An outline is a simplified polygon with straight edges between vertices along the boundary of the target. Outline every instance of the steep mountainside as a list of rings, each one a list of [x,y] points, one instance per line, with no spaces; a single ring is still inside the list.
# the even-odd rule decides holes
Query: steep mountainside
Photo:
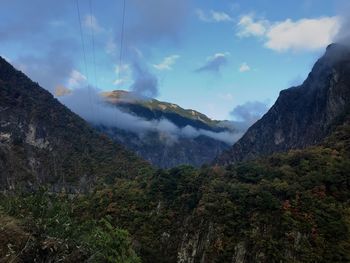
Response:
[[[345,113],[349,111],[350,103],[350,48],[339,44],[332,44],[327,49],[325,55],[318,60],[305,82],[300,86],[281,91],[280,95],[273,107],[257,122],[253,125],[239,141],[229,150],[217,158],[215,162],[222,165],[255,158],[277,152],[287,151],[291,149],[302,148],[318,143],[330,133],[338,122],[343,118]]]
[[[148,166],[145,162],[141,161],[122,147],[113,143],[106,137],[94,131],[87,123],[56,100],[51,94],[29,79],[22,73],[16,70],[2,58],[0,58],[0,188],[14,188],[21,185],[30,189],[49,184],[57,191],[64,188],[68,191],[88,189],[99,177],[109,181],[118,176],[131,176],[136,173],[138,168]]]
[[[212,161],[215,156],[217,156],[230,147],[228,143],[203,135],[196,137],[183,137],[179,136],[175,141],[169,142],[165,137],[163,133],[155,131],[145,133],[141,136],[133,132],[101,125],[96,128],[106,134],[111,138],[124,145],[129,149],[135,152],[140,156],[155,165],[162,168],[168,168],[183,164],[189,164],[197,167],[205,163]],[[230,129],[224,127],[223,122],[212,120],[205,115],[196,111],[184,109],[175,104],[160,101],[153,99],[141,99],[134,96],[130,92],[120,91],[106,92],[103,95],[107,102],[117,107],[123,111],[149,121],[158,121],[164,119],[168,120],[180,128],[190,126],[194,128],[212,132],[226,132]]]

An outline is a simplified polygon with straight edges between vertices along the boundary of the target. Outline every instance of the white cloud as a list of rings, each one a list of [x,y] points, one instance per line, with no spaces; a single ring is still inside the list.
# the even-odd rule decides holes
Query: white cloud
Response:
[[[246,16],[242,16],[238,24],[238,31],[237,35],[240,37],[259,36],[263,36],[266,32],[269,25],[269,21],[265,20],[254,21],[254,19],[253,15],[244,15]]]
[[[332,42],[340,27],[340,25],[338,17],[322,17],[324,18],[312,19],[302,19],[295,22],[289,19],[272,25],[267,34],[268,41],[264,45],[271,49],[279,51],[294,50],[313,50],[323,48]]]
[[[226,22],[233,21],[233,18],[232,20],[231,16],[224,12],[222,12],[211,10],[210,11],[208,14],[206,13],[201,9],[196,9],[196,11],[195,11],[198,18],[200,20],[204,22]]]
[[[83,22],[83,25],[87,28],[94,31],[95,33],[99,33],[99,32],[103,31],[103,29],[99,24],[95,16],[91,15],[86,15]]]
[[[80,72],[76,70],[72,70],[70,74],[70,76],[68,80],[68,86],[71,88],[76,88],[80,86],[87,81],[87,79],[85,75],[84,75]]]
[[[176,61],[180,56],[178,55],[170,55],[172,56],[165,57],[163,61],[162,62],[158,64],[155,64],[152,66],[158,70],[172,70],[172,65],[174,65]]]
[[[330,17],[325,17],[310,19],[302,19],[295,21],[290,19],[273,23],[266,20],[255,20],[253,15],[246,15],[242,17],[237,25],[238,29],[237,36],[242,37],[249,37],[251,36],[263,38],[265,41],[264,46],[270,49],[281,52],[291,50],[295,51],[306,50],[316,50],[325,47],[333,41],[340,28],[340,18],[336,16]]]
[[[241,64],[239,68],[239,72],[246,72],[251,70],[250,66],[245,62]]]

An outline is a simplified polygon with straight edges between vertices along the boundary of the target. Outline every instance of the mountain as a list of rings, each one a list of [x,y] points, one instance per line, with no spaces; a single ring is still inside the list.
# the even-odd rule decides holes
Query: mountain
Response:
[[[313,101],[318,113],[326,114],[320,101],[332,99],[331,109],[337,113],[328,118],[321,116],[317,127],[329,127],[324,138],[319,138],[316,145],[224,166],[203,166],[199,169],[188,166],[181,166],[170,169],[152,169],[105,138],[101,141],[82,120],[58,103],[47,93],[1,60],[0,66],[1,112],[8,111],[1,115],[0,175],[3,181],[9,176],[18,184],[23,181],[28,186],[28,180],[21,168],[29,169],[25,161],[33,156],[42,162],[50,157],[49,149],[39,155],[46,144],[55,146],[53,138],[60,142],[56,147],[68,155],[75,149],[69,151],[60,145],[78,147],[74,161],[77,167],[86,153],[78,150],[88,145],[95,148],[88,151],[95,154],[84,165],[102,176],[107,178],[110,184],[95,184],[94,190],[87,194],[55,194],[42,190],[22,193],[11,191],[0,191],[0,222],[2,226],[0,238],[0,257],[2,261],[31,262],[153,262],[201,263],[218,262],[246,263],[263,262],[350,262],[350,112],[340,103],[349,101],[348,68],[347,51],[343,47],[331,46],[327,51],[332,66],[324,66],[316,76],[321,84],[310,89],[324,88],[332,91],[311,93],[306,101],[296,97],[307,105]],[[35,136],[29,131],[28,117],[37,123]],[[337,71],[336,85],[329,71]],[[44,180],[50,175],[34,173]],[[286,110],[279,119],[290,116]],[[311,94],[328,97],[315,99]],[[57,122],[58,115],[62,115],[63,122]],[[41,170],[48,171],[41,162]],[[85,131],[92,132],[88,138]],[[35,117],[44,111],[43,116]],[[117,164],[124,165],[121,170]],[[56,166],[57,161],[50,164]]]
[[[345,114],[349,111],[350,103],[350,51],[349,47],[339,44],[333,44],[327,47],[326,52],[316,63],[307,78],[302,85],[281,91],[279,96],[276,102],[270,110],[258,121],[252,126],[248,130],[243,137],[228,150],[216,159],[215,163],[223,165],[256,158],[261,156],[265,156],[273,153],[287,151],[291,149],[304,148],[311,145],[315,145],[332,132],[337,123],[342,120]]]
[[[48,92],[32,81],[21,72],[14,68],[2,58],[0,60],[0,189],[13,189],[19,186],[34,190],[40,186],[50,185],[53,191],[60,191],[64,189],[69,192],[77,190],[81,191],[89,189],[101,178],[106,181],[113,181],[115,177],[131,176],[137,173],[137,169],[150,166],[120,145],[114,143],[104,135],[98,133],[83,120],[60,103]]]
[[[209,163],[215,157],[230,147],[230,144],[215,137],[216,134],[234,132],[223,122],[212,120],[205,115],[196,111],[189,109],[184,109],[175,104],[166,102],[159,101],[155,99],[141,98],[128,91],[116,90],[118,91],[104,92],[102,95],[107,103],[116,107],[122,111],[147,121],[154,122],[165,120],[178,129],[183,129],[187,127],[200,131],[198,135],[194,136],[180,136],[173,134],[174,136],[169,138],[167,131],[162,132],[157,130],[145,132],[141,134],[134,132],[104,125],[97,126],[97,129],[104,133],[114,140],[124,145],[129,149],[135,152],[140,156],[155,165],[162,168],[168,168],[183,164],[187,164],[195,166],[200,166],[205,163]]]
[[[95,262],[112,262],[117,256],[125,259],[116,262],[141,262],[137,260],[125,260],[130,257],[134,258],[130,245],[143,262],[205,263],[218,262],[248,263],[263,262],[350,262],[350,118],[349,114],[346,121],[338,126],[334,132],[319,145],[224,167],[220,166],[197,169],[186,165],[166,170],[154,170],[132,179],[117,177],[114,184],[100,186],[89,195],[68,196],[64,195],[50,195],[40,191],[27,195],[0,194],[0,221],[3,227],[0,242],[0,258],[18,258],[20,262],[35,261],[40,262],[55,261],[76,262],[91,262],[91,257],[96,254],[102,258]],[[123,232],[119,228],[127,229],[131,238]]]
[[[190,109],[184,109],[179,106],[175,104],[161,101],[155,99],[147,98],[142,98],[137,96],[130,92],[122,90],[114,90],[116,91],[102,93],[102,95],[108,102],[135,114],[138,116],[149,120],[165,118],[171,121],[179,127],[185,127],[186,125],[190,125],[196,128],[210,129],[214,130],[219,131],[224,129],[217,126],[220,122],[220,121],[213,120],[201,113],[197,111]]]

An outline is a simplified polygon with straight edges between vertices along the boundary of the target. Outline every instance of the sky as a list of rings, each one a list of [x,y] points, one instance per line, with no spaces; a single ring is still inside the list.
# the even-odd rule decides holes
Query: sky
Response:
[[[301,84],[317,59],[323,54],[326,46],[334,41],[341,27],[347,4],[345,0],[162,0],[126,0],[124,9],[124,0],[0,0],[0,55],[6,59],[52,93],[62,95],[69,89],[73,90],[88,85],[103,91],[121,89],[133,91],[142,95],[178,104],[182,107],[194,109],[203,113],[214,119],[242,119],[264,113],[276,100],[280,91],[289,87]]]

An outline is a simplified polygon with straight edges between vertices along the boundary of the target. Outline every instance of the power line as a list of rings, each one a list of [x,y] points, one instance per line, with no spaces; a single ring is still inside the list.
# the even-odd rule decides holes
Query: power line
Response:
[[[120,48],[119,65],[118,77],[119,81],[121,79],[122,63],[123,46],[124,40],[124,32],[125,22],[126,4],[126,0],[123,0],[122,20],[122,24],[120,40]]]
[[[83,32],[82,24],[81,19],[79,3],[79,0],[76,0],[77,16],[78,14],[79,27],[81,40],[82,46],[84,63],[85,67],[85,71],[87,80],[89,97],[89,101],[91,110],[92,115],[94,111],[93,108],[91,91],[89,83],[89,75],[88,71],[86,55],[84,39]]]
[[[93,53],[93,62],[94,78],[95,86],[97,89],[97,82],[96,65],[95,47],[94,31],[92,26],[93,24],[93,17],[92,2],[93,1],[89,0],[90,14],[90,19],[91,27],[90,25],[91,31],[91,37]]]
[[[121,80],[122,64],[123,45],[124,41],[124,32],[125,22],[126,4],[126,0],[123,0],[122,15],[122,23],[120,39],[120,48],[119,61],[118,78],[119,82]],[[118,122],[118,119],[117,108],[115,112],[116,114],[116,122]],[[115,105],[116,107],[118,106],[116,105]],[[117,124],[116,127],[118,126]]]
[[[95,89],[98,89],[98,83],[96,69],[96,63],[95,46],[95,38],[93,26],[93,15],[92,0],[89,0],[90,14],[90,20],[91,26],[90,24],[91,32],[91,37],[93,53],[93,67],[94,79]],[[99,112],[98,107],[95,107],[95,115],[99,115]],[[99,116],[95,116],[98,118],[99,118]]]
[[[83,56],[85,68],[85,73],[88,78],[87,60],[86,57],[85,45],[84,42],[83,31],[82,27],[80,11],[79,4],[79,0],[76,0],[76,5],[78,18],[80,34],[81,41],[83,53]]]

